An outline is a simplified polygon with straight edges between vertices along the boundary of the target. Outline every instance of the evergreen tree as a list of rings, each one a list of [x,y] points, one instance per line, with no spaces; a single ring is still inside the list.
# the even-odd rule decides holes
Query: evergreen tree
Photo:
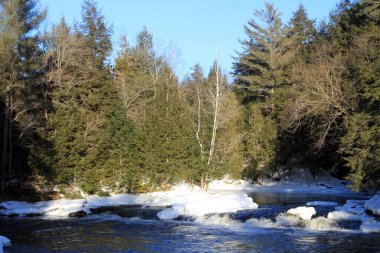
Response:
[[[281,15],[273,5],[266,3],[266,9],[255,11],[254,14],[256,20],[250,20],[244,28],[249,39],[242,41],[244,51],[234,64],[235,83],[237,84],[235,91],[242,98],[242,102],[246,105],[243,131],[247,133],[243,139],[246,161],[246,175],[253,175],[257,176],[255,172],[249,172],[255,170],[260,171],[264,174],[264,169],[275,169],[277,164],[276,157],[280,133],[278,124],[281,111],[286,98],[287,86],[290,82],[290,65],[294,58],[295,50],[295,45],[298,35],[294,29],[284,26],[281,20]],[[259,133],[257,126],[250,124],[254,122],[259,125],[267,124],[267,128],[264,131],[271,134]],[[263,144],[252,150],[251,145],[255,142]],[[259,155],[266,153],[271,157]]]
[[[284,73],[284,69],[291,60],[293,55],[292,48],[294,38],[288,36],[288,30],[283,24],[281,20],[281,15],[275,7],[271,4],[266,3],[266,10],[255,10],[254,15],[257,20],[251,19],[244,27],[248,39],[242,41],[244,52],[238,57],[234,67],[235,82],[240,85],[244,86],[250,96],[261,99],[266,99],[273,96],[279,87],[288,83],[287,77]]]
[[[289,27],[289,36],[293,38],[294,40],[293,48],[295,56],[301,57],[307,60],[311,53],[312,47],[315,43],[317,39],[317,30],[315,27],[314,21],[309,19],[306,12],[304,5],[300,4],[296,12],[294,12],[292,17],[288,25]]]
[[[52,114],[52,122],[53,130],[51,136],[56,153],[54,167],[58,181],[74,184],[79,184],[85,192],[94,193],[99,191],[101,185],[124,191],[134,191],[139,180],[127,176],[135,167],[131,154],[136,144],[136,133],[134,124],[127,116],[122,106],[122,102],[118,95],[116,85],[112,82],[110,68],[106,62],[111,50],[111,30],[106,24],[95,3],[91,1],[84,1],[82,14],[83,22],[77,26],[75,33],[70,32],[70,28],[62,21],[60,25],[53,28],[51,53],[52,68],[49,75],[54,83],[53,98],[54,110]]]
[[[145,160],[143,164],[145,174],[151,181],[151,185],[155,187],[178,181],[179,179],[192,180],[197,180],[196,176],[191,173],[197,169],[199,156],[200,157],[195,136],[194,136],[190,117],[185,106],[183,97],[179,93],[178,81],[170,67],[165,63],[159,75],[156,98],[150,102],[148,113],[143,126],[145,140],[144,147],[144,152]]]

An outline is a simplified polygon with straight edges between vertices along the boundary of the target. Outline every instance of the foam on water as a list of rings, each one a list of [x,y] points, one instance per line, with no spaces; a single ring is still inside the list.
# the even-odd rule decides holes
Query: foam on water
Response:
[[[204,226],[211,226],[214,228],[225,229],[244,232],[257,232],[257,231],[269,228],[286,228],[303,229],[311,231],[345,231],[345,229],[342,229],[335,220],[331,219],[321,216],[314,218],[310,220],[304,220],[296,216],[285,213],[281,213],[273,219],[261,218],[253,218],[249,219],[244,222],[232,219],[229,215],[212,215],[207,217],[203,216],[196,219],[196,223],[200,224]]]

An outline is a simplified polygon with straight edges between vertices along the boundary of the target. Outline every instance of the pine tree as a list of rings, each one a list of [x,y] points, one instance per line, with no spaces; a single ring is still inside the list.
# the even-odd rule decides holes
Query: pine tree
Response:
[[[83,22],[76,25],[76,29],[73,33],[63,21],[53,28],[50,58],[52,67],[48,76],[54,84],[53,94],[54,111],[52,115],[52,128],[51,136],[55,151],[55,162],[53,166],[58,182],[74,184],[79,184],[85,192],[94,193],[100,191],[100,186],[106,186],[121,191],[134,191],[139,181],[134,177],[127,177],[131,173],[137,176],[133,171],[136,167],[132,156],[137,136],[134,124],[127,116],[124,110],[115,84],[112,80],[108,58],[112,47],[110,38],[112,30],[106,24],[96,4],[91,1],[84,1],[82,16]]]
[[[273,96],[281,86],[288,83],[287,77],[284,74],[284,70],[287,64],[291,61],[293,56],[292,47],[294,38],[288,36],[288,30],[283,24],[281,20],[281,15],[275,7],[271,4],[266,3],[266,10],[255,10],[254,15],[257,20],[251,19],[244,27],[248,39],[242,41],[244,52],[240,54],[234,66],[235,83],[243,86],[247,91],[248,96],[252,96],[257,99],[266,99]]]
[[[178,82],[171,68],[165,63],[159,74],[157,89],[156,98],[149,103],[149,108],[147,116],[143,126],[145,140],[144,147],[144,154],[145,158],[143,164],[145,176],[150,179],[150,184],[154,187],[162,186],[183,179],[190,181],[198,179],[192,173],[197,170],[198,162],[200,156],[195,136],[194,137],[190,116],[184,103],[184,99],[179,92]]]
[[[252,18],[244,28],[248,38],[242,42],[245,51],[239,55],[234,64],[234,73],[236,86],[235,91],[239,96],[246,107],[245,111],[243,131],[247,133],[243,139],[245,154],[247,175],[257,177],[257,172],[264,173],[266,169],[275,169],[277,165],[276,157],[278,149],[279,139],[281,135],[278,122],[287,96],[288,85],[290,84],[291,63],[293,63],[295,53],[296,53],[295,47],[298,37],[297,32],[289,27],[284,26],[281,20],[281,15],[273,5],[267,3],[265,10],[258,10],[254,12],[255,20]],[[262,124],[267,124],[268,128],[260,130]],[[250,147],[254,143],[261,143],[255,148]],[[256,123],[258,126],[251,124]]]
[[[288,27],[289,25],[289,35],[294,39],[294,43],[293,48],[295,56],[301,57],[307,60],[312,50],[312,47],[315,43],[317,39],[317,30],[315,27],[314,21],[309,19],[306,12],[304,5],[300,4],[296,12],[294,12],[292,17],[289,22]]]

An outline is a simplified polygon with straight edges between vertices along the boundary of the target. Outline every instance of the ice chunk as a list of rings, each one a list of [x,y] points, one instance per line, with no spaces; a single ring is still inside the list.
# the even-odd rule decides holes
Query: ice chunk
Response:
[[[307,202],[306,205],[309,206],[336,206],[339,204],[335,202],[319,201],[313,201],[311,202]]]
[[[378,215],[380,215],[380,195],[375,195],[375,196],[370,199],[371,200],[366,201],[364,205],[365,209],[370,210],[373,214]]]
[[[316,214],[316,209],[315,211],[314,207],[310,207],[300,206],[300,207],[289,209],[287,212],[287,214],[291,214],[292,215],[297,216],[304,220],[310,220],[312,216]]]

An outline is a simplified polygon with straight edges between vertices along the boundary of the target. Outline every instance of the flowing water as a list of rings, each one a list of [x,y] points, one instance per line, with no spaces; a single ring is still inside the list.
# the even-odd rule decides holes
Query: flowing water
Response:
[[[353,222],[334,224],[328,222],[326,218],[321,217],[311,222],[301,222],[281,214],[290,208],[302,205],[309,201],[317,200],[344,203],[346,199],[353,199],[358,196],[338,197],[331,195],[284,193],[253,193],[252,197],[259,205],[259,209],[222,215],[211,215],[198,219],[184,218],[174,221],[161,221],[152,219],[124,218],[111,213],[95,215],[82,218],[74,218],[59,220],[52,220],[33,217],[27,218],[0,218],[0,234],[12,239],[12,247],[6,248],[4,252],[361,252],[380,252],[380,234],[374,233],[364,233],[358,230],[360,224]],[[317,216],[325,216],[334,207],[317,207]]]

